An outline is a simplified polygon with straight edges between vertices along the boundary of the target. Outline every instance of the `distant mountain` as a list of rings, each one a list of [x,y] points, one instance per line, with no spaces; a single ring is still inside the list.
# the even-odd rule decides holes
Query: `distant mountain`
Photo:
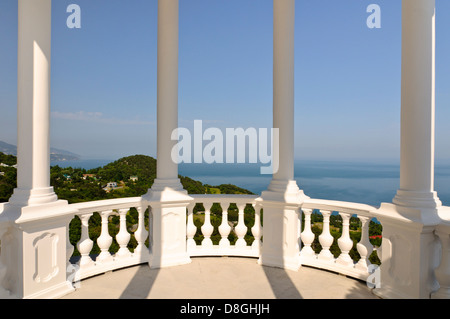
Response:
[[[74,153],[64,150],[57,149],[55,148],[51,148],[50,151],[50,157],[51,161],[69,161],[79,160],[80,156]],[[17,147],[14,145],[6,143],[7,142],[0,141],[0,152],[4,153],[4,154],[17,156]]]

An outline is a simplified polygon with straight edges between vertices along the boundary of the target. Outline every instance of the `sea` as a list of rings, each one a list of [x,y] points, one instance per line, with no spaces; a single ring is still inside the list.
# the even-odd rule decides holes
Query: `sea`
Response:
[[[294,164],[295,178],[299,187],[308,196],[312,198],[344,201],[361,203],[378,206],[383,202],[391,202],[399,187],[399,165],[394,163],[381,163],[338,161],[298,160]],[[260,174],[260,164],[179,164],[179,174],[212,186],[223,184],[232,184],[259,194],[267,188],[273,176]],[[435,189],[443,205],[450,206],[450,164],[435,164]],[[53,162],[50,165],[58,165],[62,167],[69,167],[91,169],[106,165],[114,160],[105,160],[92,159],[75,161]]]

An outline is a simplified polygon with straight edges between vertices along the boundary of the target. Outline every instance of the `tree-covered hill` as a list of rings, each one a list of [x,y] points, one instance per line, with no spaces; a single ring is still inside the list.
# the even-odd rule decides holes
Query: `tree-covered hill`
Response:
[[[105,166],[87,170],[80,168],[53,166],[50,173],[50,182],[59,198],[67,200],[72,203],[98,200],[124,197],[129,197],[140,196],[146,193],[153,183],[156,176],[156,161],[153,157],[142,155],[135,155],[124,157]],[[4,164],[0,168],[0,202],[7,202],[13,191],[16,186],[16,169],[14,166],[18,159],[12,155],[6,155],[0,152],[0,163]],[[186,176],[179,176],[182,184],[189,194],[202,194],[209,193],[214,194],[218,193],[227,194],[253,194],[247,190],[234,185],[227,184],[215,186],[207,185]],[[114,185],[114,187],[108,187],[108,185]]]

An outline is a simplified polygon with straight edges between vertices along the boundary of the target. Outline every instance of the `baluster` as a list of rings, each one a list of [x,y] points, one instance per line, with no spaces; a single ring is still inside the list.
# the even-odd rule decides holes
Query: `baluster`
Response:
[[[77,244],[77,247],[81,255],[81,258],[79,262],[80,267],[85,266],[89,266],[87,265],[93,264],[93,261],[89,255],[93,247],[93,241],[89,237],[89,220],[92,215],[92,213],[88,214],[80,215],[81,223],[81,236],[80,240]]]
[[[302,209],[303,212],[305,217],[305,224],[304,229],[300,236],[303,243],[303,246],[301,250],[300,254],[302,258],[315,257],[315,253],[313,249],[312,248],[312,242],[313,244],[315,238],[315,234],[312,232],[311,223],[311,217],[313,210],[311,209]]]
[[[150,206],[148,206],[149,218],[149,222],[148,220],[149,226],[149,254],[152,255],[153,253],[153,238],[154,234],[153,219],[153,214],[152,207]]]
[[[116,240],[120,247],[117,253],[116,254],[117,257],[122,258],[129,257],[131,254],[127,246],[131,236],[127,229],[126,224],[126,215],[128,211],[128,209],[119,209],[120,223],[120,228],[119,232],[116,236]]]
[[[252,234],[254,238],[254,240],[252,244],[252,249],[254,249],[258,252],[260,251],[261,247],[261,243],[262,229],[261,222],[260,211],[262,207],[260,204],[254,204],[255,216],[255,221],[254,225],[251,229]]]
[[[370,242],[369,233],[369,229],[370,217],[358,216],[361,223],[361,239],[359,243],[357,243],[357,250],[361,258],[355,266],[355,268],[365,271],[368,271],[368,268],[371,264],[368,258],[369,258],[373,250],[373,246]]]
[[[187,222],[187,228],[186,232],[187,236],[187,250],[191,250],[196,248],[196,243],[194,239],[194,237],[197,231],[197,228],[194,223],[193,214],[193,210],[196,204],[194,201],[193,203],[189,204],[187,208],[188,213]]]
[[[341,251],[341,253],[335,262],[344,266],[353,266],[354,262],[350,256],[349,253],[353,246],[353,242],[350,237],[349,227],[349,223],[351,215],[347,213],[338,212],[342,216],[343,223],[342,234],[338,241],[338,245]]]
[[[134,252],[136,254],[143,254],[148,253],[148,249],[146,249],[145,242],[147,238],[148,234],[148,232],[145,228],[145,207],[140,206],[142,207],[136,207],[136,208],[138,212],[138,227],[134,233],[136,240],[138,244]]]
[[[229,248],[230,246],[230,242],[228,238],[229,235],[231,231],[231,227],[228,222],[228,210],[230,203],[225,203],[221,204],[222,208],[222,220],[221,224],[218,229],[221,236],[222,237],[219,243],[220,248]]]
[[[99,255],[96,260],[97,261],[101,263],[106,263],[104,262],[112,261],[112,256],[109,251],[109,249],[112,243],[113,239],[110,235],[109,233],[108,224],[108,220],[109,216],[112,212],[112,210],[108,210],[100,213],[101,219],[101,233],[99,237],[97,239],[97,243],[101,251]]]
[[[432,294],[432,299],[450,299],[450,237],[449,230],[446,231],[438,229],[435,234],[439,237],[442,247],[442,252],[441,257],[440,264],[435,270],[435,276],[438,282],[440,287],[437,291]]]
[[[213,245],[212,241],[210,237],[212,234],[214,230],[214,228],[211,223],[210,214],[210,210],[213,204],[214,203],[204,203],[205,211],[205,218],[204,223],[201,227],[201,230],[204,237],[201,244],[203,248],[211,248]]]
[[[70,220],[68,224],[67,224],[66,243],[66,249],[67,263],[66,268],[72,267],[72,263],[71,263],[70,259],[73,254],[74,250],[74,246],[71,244],[70,239],[70,225],[71,221]]]
[[[236,204],[238,208],[238,223],[235,228],[235,232],[238,238],[235,244],[236,247],[245,247],[247,244],[244,238],[244,237],[247,232],[247,226],[245,225],[244,218],[244,210],[247,204],[243,203],[236,203]]]
[[[322,247],[322,249],[318,256],[319,259],[326,262],[329,262],[334,260],[334,255],[330,252],[330,248],[332,244],[334,239],[330,232],[330,226],[329,228],[331,211],[321,211],[321,212],[323,216],[323,229],[321,234],[319,237],[319,241]]]

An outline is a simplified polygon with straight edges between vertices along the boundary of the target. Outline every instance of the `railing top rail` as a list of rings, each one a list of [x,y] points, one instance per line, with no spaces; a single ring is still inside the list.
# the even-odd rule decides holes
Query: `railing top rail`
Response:
[[[130,197],[126,198],[122,198],[102,200],[86,202],[70,204],[70,206],[78,210],[78,214],[84,214],[107,210],[111,210],[123,208],[133,207],[137,207],[141,205],[141,197]]]
[[[247,204],[256,204],[256,200],[258,199],[259,195],[236,194],[194,194],[190,196],[194,199],[194,203],[201,203],[199,202],[208,203],[224,203]]]
[[[354,214],[371,217],[375,217],[377,208],[374,206],[358,203],[331,200],[315,199],[306,199],[301,206],[301,208],[310,209],[315,209],[331,211],[338,211],[338,212]]]

